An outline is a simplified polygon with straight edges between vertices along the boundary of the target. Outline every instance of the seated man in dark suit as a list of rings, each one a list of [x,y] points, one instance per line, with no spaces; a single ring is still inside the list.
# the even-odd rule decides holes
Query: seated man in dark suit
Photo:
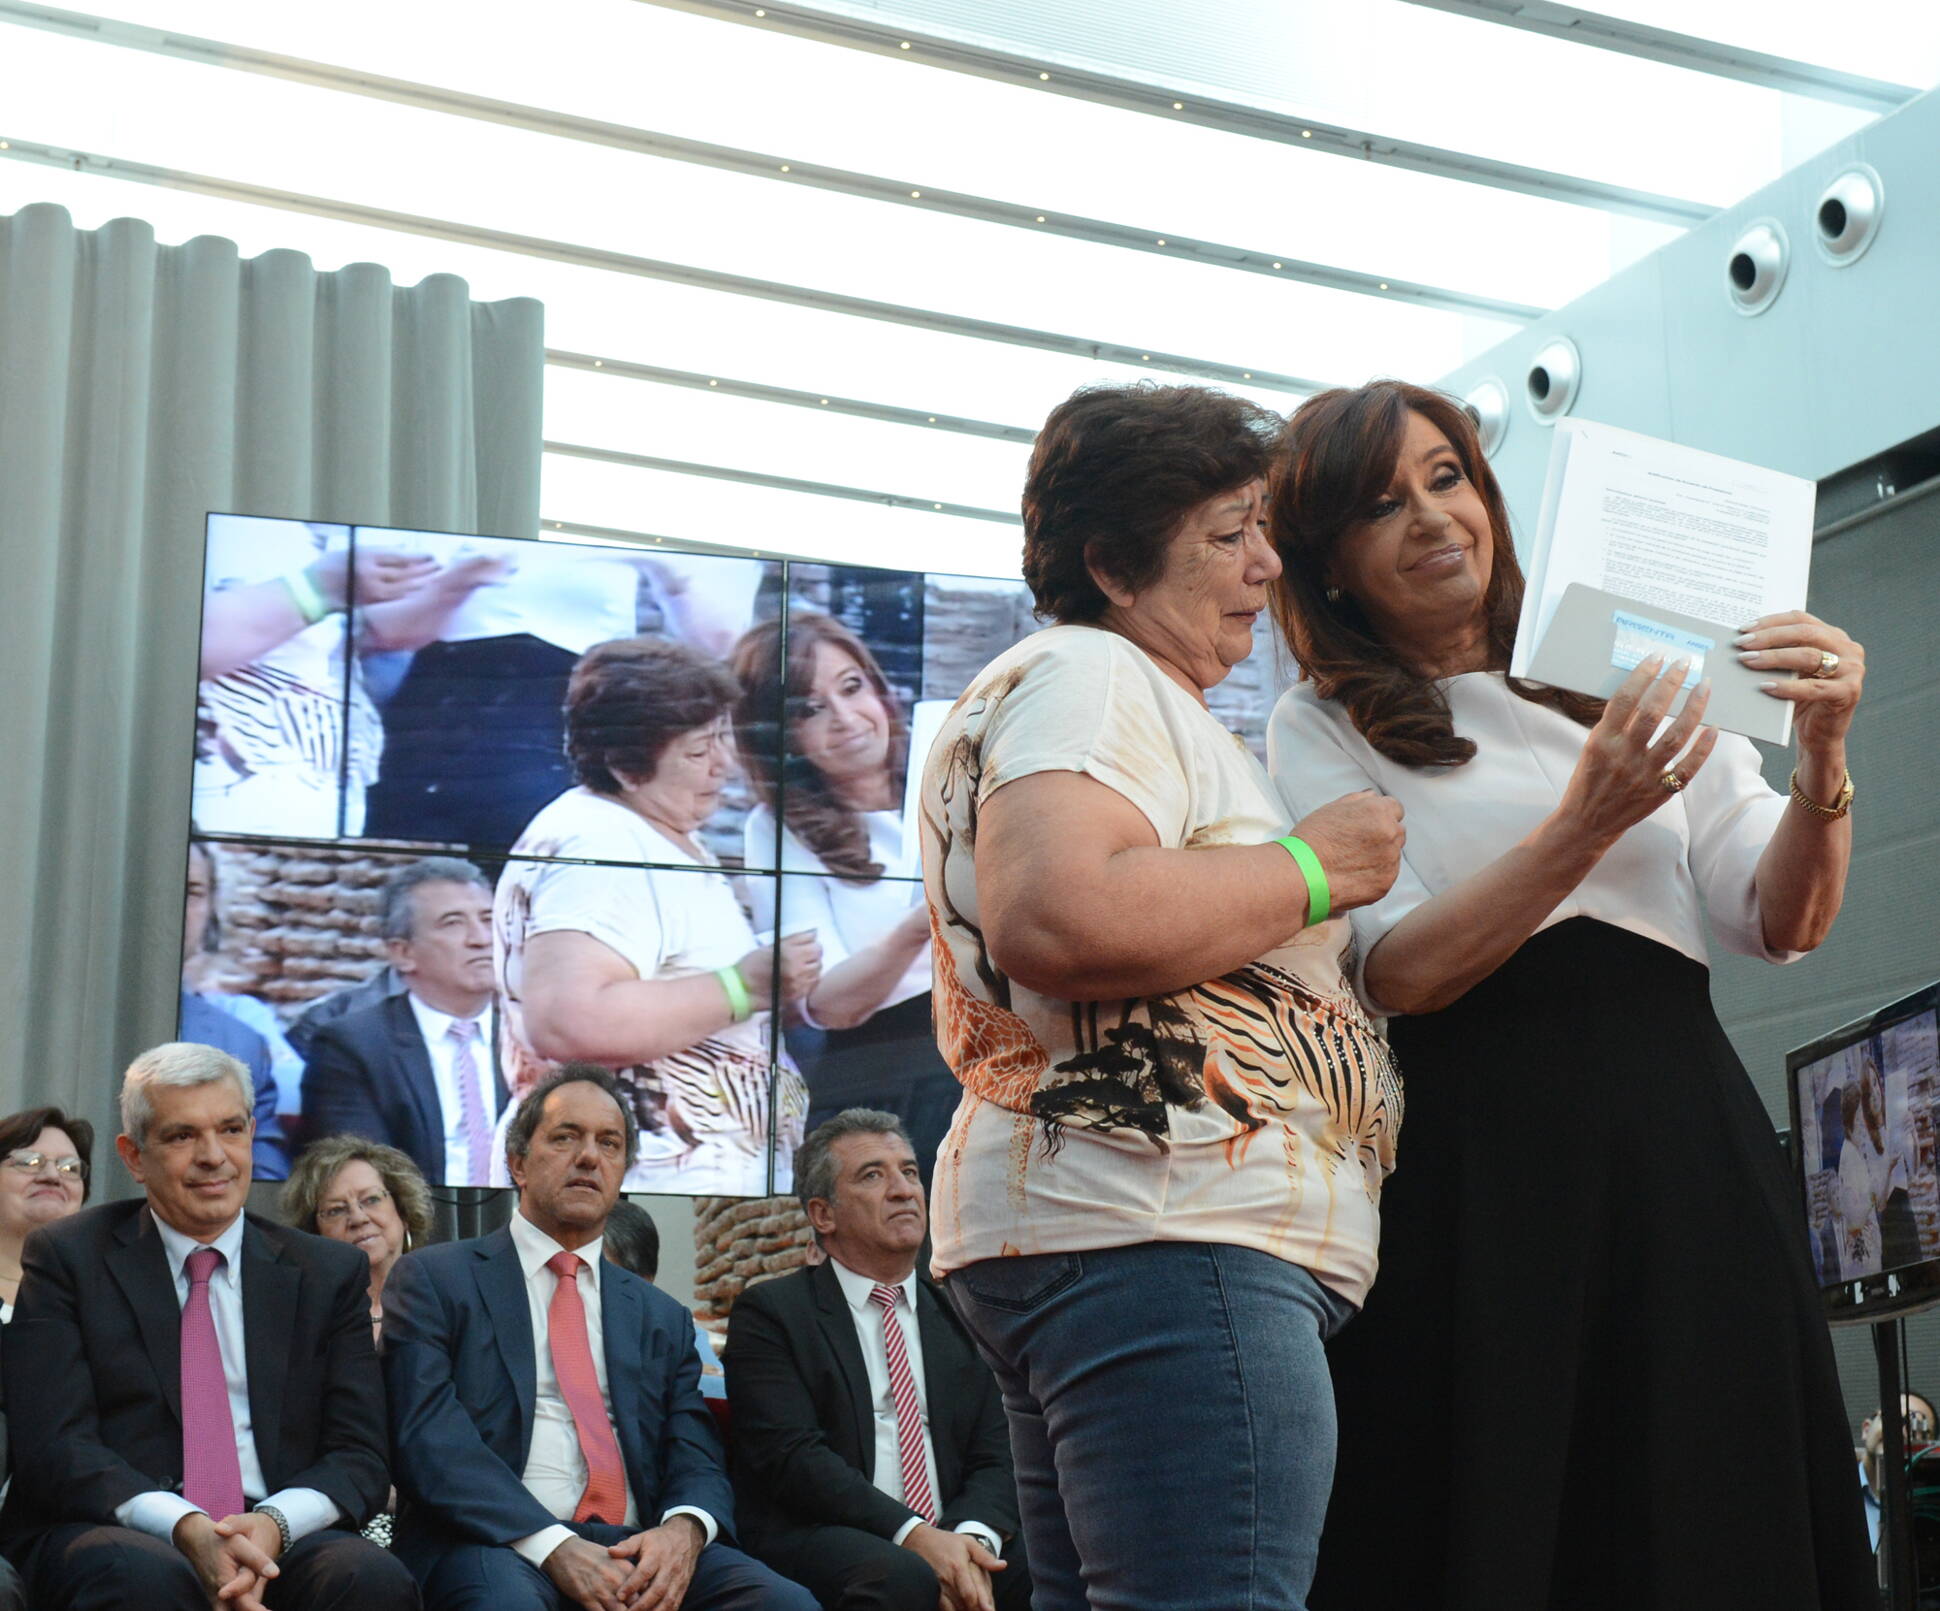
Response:
[[[309,1138],[348,1132],[397,1147],[411,1157],[428,1180],[448,1184],[490,1184],[494,1134],[507,1094],[494,1066],[484,1016],[493,992],[492,891],[477,868],[456,858],[434,856],[405,867],[385,885],[382,924],[392,964],[407,989],[323,1025],[311,1043],[302,1083],[304,1128]]]
[[[571,1063],[538,1085],[522,1103],[506,1135],[507,1161],[520,1198],[510,1227],[479,1239],[426,1248],[400,1259],[385,1286],[385,1361],[400,1499],[395,1548],[421,1582],[429,1611],[546,1611],[569,1604],[606,1611],[813,1611],[806,1593],[722,1541],[732,1523],[732,1502],[710,1416],[699,1394],[690,1316],[681,1305],[602,1255],[603,1231],[636,1141],[635,1125],[606,1070]]]
[[[997,1386],[942,1295],[914,1269],[927,1232],[926,1202],[913,1148],[894,1114],[850,1108],[817,1127],[796,1153],[794,1180],[827,1261],[745,1289],[734,1304],[725,1356],[736,1489],[749,1549],[811,1589],[830,1611],[966,1611],[1028,1607],[1030,1598],[1006,1422]]]
[[[243,1213],[251,1172],[253,1089],[243,1064],[215,1047],[176,1042],[143,1053],[125,1075],[117,1149],[146,1198],[87,1207],[28,1236],[15,1315],[3,1333],[14,1477],[0,1520],[0,1545],[21,1570],[37,1611],[91,1611],[130,1607],[207,1611],[215,1596],[237,1611],[294,1608],[401,1611],[416,1605],[415,1587],[401,1565],[354,1532],[382,1505],[387,1489],[383,1392],[368,1316],[369,1263],[362,1251]]]

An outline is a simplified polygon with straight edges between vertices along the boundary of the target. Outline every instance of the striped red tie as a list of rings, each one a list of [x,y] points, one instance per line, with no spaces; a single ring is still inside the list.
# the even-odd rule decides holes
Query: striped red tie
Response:
[[[904,1334],[897,1313],[901,1288],[878,1283],[871,1292],[871,1300],[881,1307],[889,1380],[896,1413],[904,1502],[927,1523],[935,1522],[936,1509],[928,1475],[922,1412],[909,1362]]]
[[[626,1483],[623,1462],[599,1386],[589,1341],[585,1313],[576,1278],[582,1260],[576,1253],[561,1251],[547,1261],[558,1280],[548,1310],[549,1345],[559,1389],[571,1412],[588,1472],[586,1486],[572,1519],[575,1523],[597,1520],[622,1525],[626,1509]]]

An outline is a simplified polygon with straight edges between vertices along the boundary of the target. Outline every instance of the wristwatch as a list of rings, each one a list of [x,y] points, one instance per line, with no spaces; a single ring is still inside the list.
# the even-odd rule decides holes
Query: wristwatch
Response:
[[[260,1503],[251,1507],[251,1512],[265,1515],[274,1523],[280,1536],[280,1553],[286,1552],[292,1547],[293,1539],[289,1521],[281,1509],[268,1503]]]
[[[1848,815],[1855,793],[1855,789],[1849,771],[1844,772],[1842,785],[1833,803],[1829,806],[1818,803],[1805,794],[1799,783],[1797,768],[1793,769],[1790,784],[1790,797],[1811,816],[1826,821],[1836,821]]]

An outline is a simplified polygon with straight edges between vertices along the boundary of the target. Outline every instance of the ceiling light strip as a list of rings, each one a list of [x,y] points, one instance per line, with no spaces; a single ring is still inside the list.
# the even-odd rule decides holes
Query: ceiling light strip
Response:
[[[982,520],[1012,526],[1022,525],[1020,515],[978,506],[932,500],[838,484],[818,482],[769,473],[633,453],[618,450],[547,440],[542,445],[546,453],[642,469],[694,476],[800,494],[838,498],[896,508]]]
[[[548,366],[725,394],[759,401],[796,406],[890,423],[1028,445],[1036,439],[1033,429],[943,414],[794,389],[556,349],[546,349]]]
[[[1659,28],[1571,6],[1534,0],[1407,0],[1410,4],[1742,82],[1769,90],[1808,97],[1884,114],[1910,102],[1919,92],[1913,88]]]
[[[1684,227],[1709,219],[1718,210],[1714,205],[1385,136],[1374,131],[1315,121],[1193,91],[1167,89],[1126,77],[1032,57],[795,4],[754,4],[747,0],[635,0],[720,20],[731,21],[1114,107],[1159,116],[1307,150],[1348,157]]]
[[[78,38],[378,99],[440,114],[463,117],[640,154],[989,223],[1187,260],[1203,266],[1249,272],[1455,312],[1530,323],[1549,309],[1257,250],[936,188],[921,181],[896,179],[804,162],[797,157],[730,147],[193,36],[153,30],[77,12],[0,0],[0,22],[29,26]]]
[[[964,337],[1246,387],[1305,395],[1328,388],[1323,381],[1190,356],[978,319],[482,227],[139,163],[130,160],[9,138],[0,140],[0,157],[273,208],[591,268]]]

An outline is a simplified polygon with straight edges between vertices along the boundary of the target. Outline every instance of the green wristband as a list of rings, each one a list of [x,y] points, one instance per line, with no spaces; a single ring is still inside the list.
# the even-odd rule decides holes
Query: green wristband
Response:
[[[1306,926],[1310,927],[1325,921],[1331,911],[1331,893],[1324,869],[1317,855],[1304,840],[1289,834],[1273,841],[1288,851],[1304,876],[1308,888],[1309,906]]]
[[[736,966],[726,966],[715,970],[715,976],[721,984],[730,1006],[733,1022],[743,1022],[752,1016],[754,1009],[745,981]]]
[[[330,613],[330,608],[306,569],[284,574],[280,579],[299,613],[307,624],[316,624]]]

